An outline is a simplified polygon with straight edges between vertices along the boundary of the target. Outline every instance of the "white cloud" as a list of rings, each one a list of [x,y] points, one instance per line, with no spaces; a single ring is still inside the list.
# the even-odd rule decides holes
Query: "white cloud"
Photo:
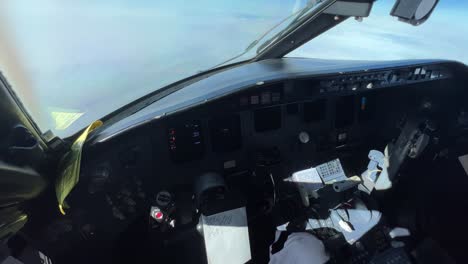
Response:
[[[448,59],[456,60],[468,63],[468,53],[466,49],[468,42],[468,23],[465,19],[466,15],[453,9],[443,9],[438,12],[437,8],[432,17],[423,25],[416,27],[400,22],[381,10],[378,15],[372,15],[361,23],[351,19],[312,40],[288,55],[292,57],[303,57],[333,59],[379,60],[421,59],[425,58]]]
[[[214,0],[187,1],[178,5],[172,2],[147,1],[89,0],[70,1],[56,0],[30,1],[26,0],[0,0],[0,16],[11,23],[10,28],[20,62],[24,65],[40,101],[46,106],[75,108],[93,114],[84,116],[76,122],[90,123],[93,118],[100,117],[127,103],[163,86],[211,67],[243,51],[250,43],[279,20],[278,16],[289,15],[294,8],[308,2],[303,0],[264,0],[260,1],[240,0],[229,2]],[[304,57],[372,60],[377,59],[439,58],[456,59],[468,62],[468,55],[463,51],[468,41],[468,27],[461,18],[466,17],[461,10],[445,9],[419,28],[398,22],[388,15],[389,10],[378,2],[372,16],[359,23],[351,19],[311,41],[289,55]],[[6,3],[10,3],[9,9],[4,8]]]

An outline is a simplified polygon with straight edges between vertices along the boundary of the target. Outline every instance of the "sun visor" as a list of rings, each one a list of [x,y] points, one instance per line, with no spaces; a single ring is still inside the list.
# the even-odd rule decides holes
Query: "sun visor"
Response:
[[[352,17],[350,16],[359,17],[365,17],[369,16],[372,6],[373,2],[360,2],[342,1],[338,1],[334,3],[324,11],[325,14],[329,14]]]
[[[60,174],[57,179],[55,187],[58,204],[59,209],[62,214],[65,215],[64,207],[66,207],[65,200],[72,190],[75,187],[79,180],[81,161],[82,149],[85,142],[90,132],[99,127],[104,123],[98,120],[94,122],[86,128],[82,134],[78,137],[71,147],[69,151],[62,159],[59,166],[60,170]]]

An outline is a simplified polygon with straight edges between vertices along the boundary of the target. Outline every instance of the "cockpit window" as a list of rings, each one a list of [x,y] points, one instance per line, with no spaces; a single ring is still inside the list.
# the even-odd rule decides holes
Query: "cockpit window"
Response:
[[[369,17],[360,22],[351,18],[288,54],[289,57],[298,57],[351,60],[390,60],[413,59],[447,59],[460,61],[468,64],[468,27],[467,16],[468,2],[464,1],[448,0],[440,1],[432,15],[425,23],[416,27],[400,22],[389,14],[395,1],[384,1],[380,0],[375,2]]]
[[[63,137],[69,136],[92,122],[149,93],[174,82],[228,61],[233,62],[249,59],[256,55],[256,51],[244,53],[255,40],[282,21],[313,5],[320,4],[320,0],[283,0],[279,1],[263,0],[258,1],[244,0],[229,1],[209,0],[192,1],[108,0],[93,1],[87,0],[64,1],[58,0],[30,1],[26,0],[6,0],[0,2],[0,69],[43,132],[50,129],[57,135]],[[244,54],[234,60],[228,60],[239,54]]]

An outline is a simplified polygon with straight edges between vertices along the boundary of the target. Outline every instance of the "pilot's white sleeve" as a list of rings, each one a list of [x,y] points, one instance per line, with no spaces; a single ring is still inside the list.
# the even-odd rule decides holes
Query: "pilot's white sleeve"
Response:
[[[287,263],[296,264],[319,264],[326,263],[329,259],[322,241],[318,239],[314,236],[308,233],[304,232],[298,232],[296,233],[291,233],[285,243],[283,248],[279,251],[272,255],[271,254],[271,246],[270,249],[270,264],[283,264]],[[276,240],[278,239],[280,231],[277,231]]]

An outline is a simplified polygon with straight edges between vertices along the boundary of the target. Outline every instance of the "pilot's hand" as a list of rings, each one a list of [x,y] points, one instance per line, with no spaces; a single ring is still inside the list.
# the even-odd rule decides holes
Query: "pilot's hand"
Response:
[[[330,259],[321,240],[310,234],[305,232],[294,232],[289,235],[284,243],[283,247],[278,251],[270,255],[270,264],[282,264],[286,263],[299,264],[320,264],[325,263]],[[277,239],[280,237],[277,235]]]

